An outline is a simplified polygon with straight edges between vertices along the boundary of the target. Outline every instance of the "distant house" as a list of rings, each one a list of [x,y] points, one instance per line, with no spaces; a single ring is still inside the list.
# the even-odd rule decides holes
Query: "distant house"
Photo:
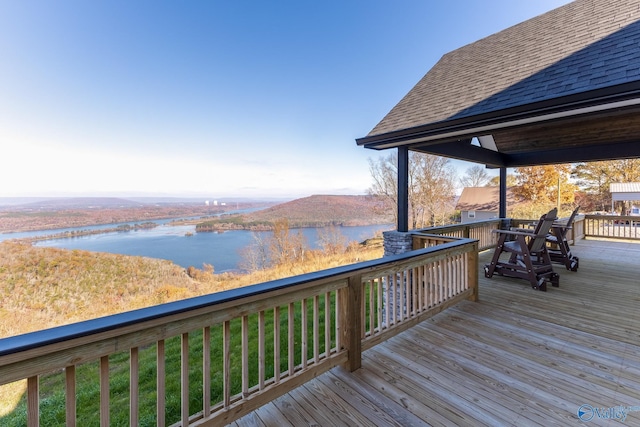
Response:
[[[640,202],[640,182],[634,182],[630,183],[610,183],[610,192],[612,196],[612,212],[615,212],[614,206],[617,201],[623,202],[625,212],[622,212],[623,215],[640,215],[640,207],[636,204],[632,203],[630,207],[625,202]]]
[[[499,187],[464,187],[455,209],[461,210],[461,222],[464,223],[491,219],[499,217]],[[507,189],[507,205],[514,203],[514,198],[510,189]]]

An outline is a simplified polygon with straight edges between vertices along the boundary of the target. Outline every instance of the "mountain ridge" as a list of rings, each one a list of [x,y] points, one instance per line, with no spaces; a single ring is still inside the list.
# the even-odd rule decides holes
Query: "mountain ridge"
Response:
[[[287,219],[289,228],[336,226],[355,226],[392,224],[394,220],[392,215],[385,211],[380,204],[379,200],[372,196],[358,195],[314,195],[282,203],[257,211],[240,215],[224,215],[219,218],[203,221],[197,224],[196,231],[221,231],[235,229],[268,230],[279,220]]]

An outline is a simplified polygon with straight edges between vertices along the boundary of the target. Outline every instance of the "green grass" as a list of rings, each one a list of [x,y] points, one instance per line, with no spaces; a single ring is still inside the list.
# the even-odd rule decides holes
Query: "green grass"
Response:
[[[109,355],[110,379],[110,421],[113,426],[129,426],[129,351]],[[77,418],[81,426],[99,426],[99,364],[97,361],[76,366]],[[156,382],[156,344],[139,349],[139,391],[140,425],[155,425],[157,393]],[[64,371],[40,377],[40,421],[42,426],[61,426],[65,425]],[[180,337],[173,337],[165,341],[166,407],[165,421],[168,425],[180,421],[180,374],[181,370]],[[202,369],[203,340],[202,330],[189,333],[189,413],[193,414],[201,410],[203,390]],[[211,329],[211,393],[213,405],[223,399],[222,365],[223,357],[222,325],[213,325]],[[231,395],[240,393],[242,389],[241,332],[241,319],[234,319],[231,323]],[[250,388],[258,383],[258,314],[249,316],[249,366]],[[274,310],[267,310],[265,314],[265,378],[273,377],[273,322]],[[288,307],[284,306],[280,308],[280,342],[281,372],[288,370]],[[23,396],[15,410],[0,419],[0,426],[26,426],[26,396]],[[300,365],[301,343],[301,317],[302,305],[299,301],[295,306],[295,363]],[[313,357],[313,298],[307,301],[307,335],[308,349],[307,358]],[[320,297],[320,315],[319,331],[320,353],[324,353],[324,297]],[[335,331],[335,291],[332,295],[331,332]],[[336,341],[332,335],[332,346]]]

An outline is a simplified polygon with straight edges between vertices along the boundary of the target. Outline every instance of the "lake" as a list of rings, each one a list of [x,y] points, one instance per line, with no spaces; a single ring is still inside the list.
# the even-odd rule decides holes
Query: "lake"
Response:
[[[241,262],[241,250],[254,242],[254,233],[266,238],[272,235],[271,231],[257,232],[241,230],[219,233],[211,232],[195,233],[195,226],[171,226],[167,224],[170,220],[153,222],[160,223],[156,228],[98,234],[86,236],[40,241],[34,244],[38,246],[95,251],[166,259],[186,268],[192,266],[201,269],[204,263],[213,265],[215,273],[219,273],[238,270]],[[337,227],[348,241],[361,241],[374,236],[377,232],[391,229],[392,225],[371,225],[373,226]],[[299,229],[304,235],[310,248],[315,249],[319,247],[318,228],[291,229],[290,233],[297,233]],[[48,230],[36,232],[4,234],[0,235],[3,239],[55,233],[63,230]],[[106,226],[82,227],[75,230],[84,230],[98,228],[113,228],[119,224],[111,224]]]

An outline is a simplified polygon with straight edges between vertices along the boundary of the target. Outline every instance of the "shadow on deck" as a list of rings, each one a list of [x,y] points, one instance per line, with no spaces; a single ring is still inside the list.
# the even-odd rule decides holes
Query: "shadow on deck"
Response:
[[[487,280],[481,270],[493,251],[480,254],[480,302],[463,302],[365,352],[361,369],[352,373],[337,367],[231,424],[241,426],[299,426],[303,425],[338,426],[393,426],[426,425],[473,426],[580,425],[589,420],[589,425],[640,424],[640,284],[636,267],[640,262],[640,244],[595,240],[579,240],[572,251],[581,258],[578,272],[567,271],[560,264],[553,267],[561,275],[559,288],[550,287],[546,293],[533,290],[525,280],[496,276]]]

